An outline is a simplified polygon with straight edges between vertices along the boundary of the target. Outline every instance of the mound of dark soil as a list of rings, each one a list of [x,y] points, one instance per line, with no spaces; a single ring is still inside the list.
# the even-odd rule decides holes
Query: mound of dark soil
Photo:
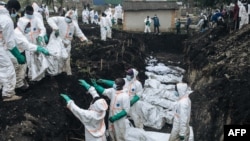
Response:
[[[191,95],[192,105],[192,125],[194,126],[195,140],[210,141],[223,141],[223,129],[224,125],[229,125],[236,124],[241,125],[250,123],[250,112],[249,107],[250,95],[250,62],[249,57],[250,53],[249,49],[250,39],[249,41],[250,30],[250,26],[248,25],[240,30],[230,33],[223,27],[219,27],[215,29],[207,31],[205,34],[201,34],[192,38],[186,44],[185,51],[185,60],[187,60],[187,79],[192,87],[196,91]]]

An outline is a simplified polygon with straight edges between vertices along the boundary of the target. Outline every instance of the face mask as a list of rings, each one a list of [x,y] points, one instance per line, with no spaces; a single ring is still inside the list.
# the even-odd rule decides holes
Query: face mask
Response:
[[[65,18],[65,20],[67,23],[71,23],[73,21],[71,19],[67,18]]]
[[[113,83],[113,87],[116,91],[116,86],[118,85],[114,84]]]
[[[18,15],[16,13],[14,14],[9,15],[12,17],[16,17]]]
[[[30,28],[26,28],[24,31],[25,34],[26,32],[26,34],[30,32],[32,30]]]
[[[33,15],[25,14],[25,15],[28,19],[32,19],[33,17]]]
[[[131,79],[133,78],[129,75],[126,75],[126,79],[129,81],[133,80]]]

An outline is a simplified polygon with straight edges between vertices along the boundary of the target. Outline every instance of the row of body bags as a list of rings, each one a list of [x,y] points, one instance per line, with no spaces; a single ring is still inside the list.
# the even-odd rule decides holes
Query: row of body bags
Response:
[[[139,109],[137,109],[137,113],[142,117],[144,125],[155,129],[161,129],[167,123],[172,125],[175,112],[175,106],[177,102],[178,98],[176,95],[175,84],[182,81],[185,70],[179,67],[171,66],[167,66],[162,63],[158,63],[157,59],[151,57],[146,60],[147,65],[145,75],[149,78],[145,80],[143,91],[138,94],[141,98],[137,103]],[[146,141],[157,141],[166,140],[169,138],[170,134],[167,133],[151,132],[136,128],[136,129],[131,126],[127,126],[129,127],[128,134],[130,134],[131,141],[140,138],[146,138]],[[190,125],[190,134],[189,141],[193,141],[193,131]]]
[[[46,71],[49,75],[54,76],[59,74],[63,71],[65,63],[69,56],[70,50],[65,47],[64,46],[61,38],[59,37],[55,37],[54,33],[53,35],[52,33],[48,44],[46,45],[42,45],[49,51],[50,55],[48,56],[43,55],[45,54],[33,52],[33,56],[35,57],[29,57],[30,55],[26,53],[27,60],[31,61],[26,63],[29,65],[30,63],[29,69],[30,67],[29,71],[31,71],[29,78],[32,80],[30,81],[38,81],[42,79],[45,75],[45,73]]]

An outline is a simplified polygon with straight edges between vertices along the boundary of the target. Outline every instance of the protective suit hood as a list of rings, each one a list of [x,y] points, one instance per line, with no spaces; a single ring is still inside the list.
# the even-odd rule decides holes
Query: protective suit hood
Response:
[[[43,11],[42,8],[39,7],[37,3],[33,2],[32,6],[35,12],[38,12]]]
[[[72,20],[74,12],[73,10],[69,10],[65,15],[65,17],[70,17]]]
[[[28,18],[23,17],[19,18],[19,19],[17,23],[17,26],[21,31],[22,32],[24,33],[25,28],[30,21],[31,20],[26,19]]]
[[[108,106],[103,98],[101,98],[97,100],[93,105],[93,106],[97,111],[98,112],[106,111],[108,108]]]
[[[9,12],[4,6],[0,5],[0,14],[10,15],[9,14]]]
[[[135,80],[138,74],[138,71],[137,70],[133,68],[132,71],[133,69],[133,73],[134,75],[133,80]]]
[[[188,95],[193,92],[190,87],[188,87],[187,83],[178,83],[177,85],[176,83],[178,94],[179,92],[179,96],[180,98],[186,95]]]

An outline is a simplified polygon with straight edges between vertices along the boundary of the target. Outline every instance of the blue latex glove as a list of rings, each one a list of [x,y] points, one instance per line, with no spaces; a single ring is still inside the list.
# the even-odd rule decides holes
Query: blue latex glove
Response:
[[[44,40],[46,44],[49,42],[48,36],[46,35],[44,35]]]
[[[185,137],[184,136],[180,136],[179,134],[179,138],[181,141],[185,139]]]
[[[43,37],[39,36],[38,35],[37,42],[40,46],[41,45],[43,41]]]
[[[26,60],[24,56],[21,54],[17,48],[18,47],[15,47],[11,50],[10,51],[13,55],[14,56],[15,56],[19,64],[25,64]]]
[[[79,84],[86,88],[86,90],[89,90],[90,86],[91,87],[85,80],[81,79],[79,79]]]
[[[45,55],[49,55],[49,53],[47,49],[43,48],[43,47],[38,45],[37,48],[37,52],[42,53]]]
[[[69,95],[64,94],[60,94],[64,99],[66,102],[67,104],[71,99],[67,96]]]

